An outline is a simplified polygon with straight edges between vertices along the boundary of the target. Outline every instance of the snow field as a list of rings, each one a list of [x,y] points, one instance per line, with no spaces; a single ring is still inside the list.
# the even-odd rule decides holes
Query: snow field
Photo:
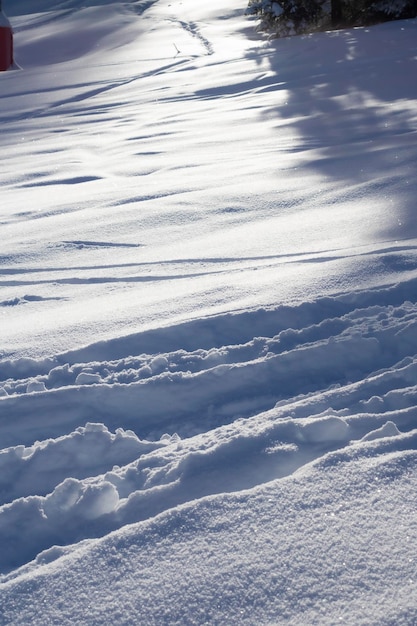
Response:
[[[83,625],[294,625],[411,626],[417,622],[416,603],[417,233],[415,223],[417,101],[415,20],[276,41],[260,38],[240,3],[181,1],[39,0],[35,14],[29,0],[16,0],[8,12],[15,31],[16,62],[24,69],[2,73],[0,108],[2,158],[0,224],[0,623],[9,626]]]

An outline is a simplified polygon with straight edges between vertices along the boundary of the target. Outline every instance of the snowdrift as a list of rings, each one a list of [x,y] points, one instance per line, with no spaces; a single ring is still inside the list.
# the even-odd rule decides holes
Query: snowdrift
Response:
[[[0,75],[1,167],[0,247],[0,579],[2,624],[155,624],[411,625],[417,622],[415,506],[417,478],[417,240],[415,218],[417,147],[416,20],[270,42],[259,37],[238,2],[211,2],[38,0],[35,13],[29,0],[18,0],[7,10],[15,31],[16,61],[22,69]]]

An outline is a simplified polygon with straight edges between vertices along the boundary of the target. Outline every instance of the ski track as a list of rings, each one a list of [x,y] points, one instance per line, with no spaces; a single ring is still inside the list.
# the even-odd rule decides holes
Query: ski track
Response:
[[[6,575],[11,566],[18,568],[55,545],[74,543],[88,537],[99,537],[126,524],[146,519],[184,502],[212,494],[242,490],[294,473],[305,465],[358,442],[385,439],[384,452],[391,446],[416,449],[417,435],[413,429],[417,415],[417,279],[398,285],[319,299],[293,307],[281,307],[217,316],[101,343],[46,359],[3,359],[0,363],[0,439],[3,449],[0,453],[0,534],[4,548],[0,560],[0,570]],[[42,424],[35,424],[32,415],[43,415]]]

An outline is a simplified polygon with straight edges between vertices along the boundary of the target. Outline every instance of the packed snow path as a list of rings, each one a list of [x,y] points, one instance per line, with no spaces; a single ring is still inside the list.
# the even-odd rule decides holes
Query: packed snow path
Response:
[[[415,225],[417,98],[416,20],[271,42],[261,38],[235,2],[104,1],[39,0],[36,15],[29,0],[16,0],[9,13],[15,30],[16,60],[23,69],[0,75],[1,99],[0,320],[0,625],[180,624],[409,625],[417,623],[417,529],[415,513],[417,475],[417,234]]]

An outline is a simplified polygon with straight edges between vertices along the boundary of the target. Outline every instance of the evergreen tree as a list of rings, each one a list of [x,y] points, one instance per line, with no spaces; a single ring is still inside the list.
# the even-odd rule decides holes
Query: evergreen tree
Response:
[[[261,21],[260,28],[266,30],[279,37],[327,29],[371,24],[388,20],[412,18],[417,16],[416,0],[249,0],[247,14],[260,16]]]

